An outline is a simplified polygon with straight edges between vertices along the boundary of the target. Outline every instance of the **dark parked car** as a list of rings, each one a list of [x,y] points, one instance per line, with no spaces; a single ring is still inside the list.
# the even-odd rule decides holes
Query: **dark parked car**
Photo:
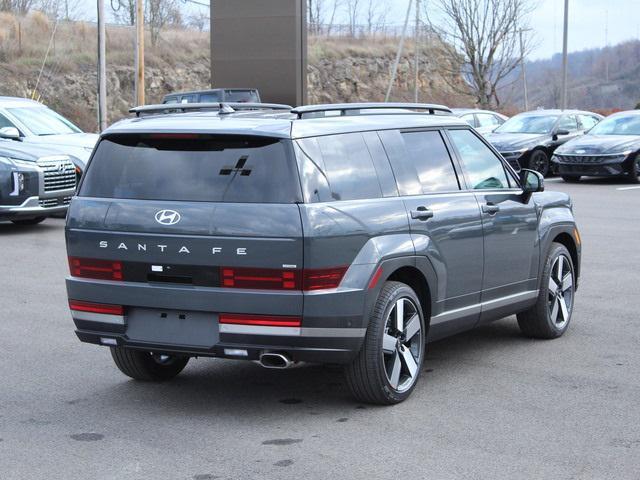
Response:
[[[473,127],[480,133],[484,135],[488,134],[492,132],[506,121],[509,117],[493,111],[467,108],[455,108],[451,110],[455,115],[463,119]]]
[[[640,110],[633,110],[614,114],[606,118],[591,129],[585,136],[574,139],[558,148],[552,158],[552,170],[568,182],[578,182],[582,176],[625,176],[635,183],[640,182]]]
[[[176,93],[173,93],[165,96],[162,103],[164,104],[179,103],[217,103],[221,102],[232,103],[258,103],[261,101],[259,93],[257,89],[236,88],[218,88],[214,89]]]
[[[69,212],[66,233],[70,270],[66,288],[78,338],[85,342],[109,346],[116,365],[124,374],[139,380],[168,380],[181,372],[191,357],[202,356],[252,360],[267,368],[285,368],[302,361],[345,365],[347,382],[356,399],[383,404],[401,402],[411,393],[423,368],[426,343],[515,313],[526,336],[555,339],[565,332],[571,319],[580,269],[581,244],[568,195],[560,192],[544,192],[542,175],[524,169],[519,177],[477,132],[442,106],[407,104],[348,104],[301,107],[292,110],[232,111],[227,104],[218,112],[164,114],[167,105],[139,108],[140,119],[122,121],[104,131]]]
[[[65,213],[76,188],[76,176],[75,167],[69,156],[57,153],[49,148],[10,140],[20,133],[13,127],[0,128],[0,220],[10,220],[16,224],[29,225],[40,223],[47,217]]]
[[[486,137],[511,165],[517,171],[523,168],[533,169],[545,176],[550,172],[550,159],[557,147],[574,138],[581,135],[599,122],[603,117],[596,113],[574,110],[538,110],[519,114],[511,118]]]

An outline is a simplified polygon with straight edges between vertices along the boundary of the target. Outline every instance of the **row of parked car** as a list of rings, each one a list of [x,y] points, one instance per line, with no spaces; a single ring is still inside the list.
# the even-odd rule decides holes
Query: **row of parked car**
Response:
[[[0,220],[10,220],[17,224],[34,224],[42,222],[47,216],[64,215],[95,145],[99,135],[84,132],[67,119],[40,103],[32,100],[12,97],[0,97]]]
[[[524,168],[535,170],[543,175],[558,174],[567,182],[577,182],[584,176],[626,176],[632,183],[640,180],[640,111],[619,112],[606,118],[596,113],[578,110],[539,110],[522,113],[510,118],[496,112],[474,109],[453,109],[452,113],[464,120],[482,134],[517,172]],[[0,97],[0,220],[10,220],[18,224],[33,224],[41,222],[49,215],[64,214],[99,136],[83,132],[70,121],[38,102],[14,97]],[[260,101],[259,91],[253,89],[214,89],[170,94],[163,99],[164,105],[230,102],[255,103]]]

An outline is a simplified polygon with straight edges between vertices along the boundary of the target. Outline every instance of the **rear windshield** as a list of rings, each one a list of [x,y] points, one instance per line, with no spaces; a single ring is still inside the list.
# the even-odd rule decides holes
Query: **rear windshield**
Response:
[[[294,203],[300,201],[300,190],[296,167],[291,151],[290,141],[263,137],[238,136],[150,134],[146,135],[112,135],[101,140],[90,163],[81,187],[80,195],[89,197],[152,200],[254,203]]]
[[[225,101],[233,103],[234,102],[241,102],[257,103],[259,102],[259,98],[255,90],[225,90]]]

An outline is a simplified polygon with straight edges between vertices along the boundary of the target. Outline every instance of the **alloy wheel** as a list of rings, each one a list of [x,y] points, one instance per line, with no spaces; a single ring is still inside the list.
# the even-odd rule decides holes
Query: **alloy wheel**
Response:
[[[549,170],[549,162],[547,156],[543,151],[538,150],[533,152],[530,162],[530,167],[538,172],[544,176],[546,176]]]
[[[396,301],[393,307],[389,312],[385,321],[385,327],[382,352],[387,380],[393,389],[402,393],[412,387],[418,376],[418,370],[424,350],[424,344],[420,314],[415,304],[410,298],[402,297]]]
[[[564,328],[570,318],[573,305],[574,286],[573,273],[569,259],[564,255],[559,255],[555,260],[549,276],[548,295],[548,305],[550,318],[556,328],[560,329]]]

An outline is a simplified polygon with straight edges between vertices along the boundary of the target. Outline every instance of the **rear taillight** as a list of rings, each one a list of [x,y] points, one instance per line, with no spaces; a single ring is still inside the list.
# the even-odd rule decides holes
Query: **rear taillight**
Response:
[[[233,288],[262,289],[289,290],[297,290],[301,289],[301,279],[299,270],[286,270],[270,269],[248,268],[222,267],[220,270],[221,283],[222,287]]]
[[[300,327],[301,323],[301,317],[285,316],[259,315],[245,314],[223,314],[225,313],[219,315],[219,324],[231,324],[248,325],[267,326],[294,327]]]
[[[303,290],[307,291],[334,288],[338,287],[348,267],[339,267],[324,269],[313,269],[297,270],[287,269],[283,270],[275,269],[220,267],[221,286],[227,288],[267,289],[272,290]]]
[[[117,261],[113,261],[96,259],[92,259],[73,257],[68,257],[69,262],[70,272],[72,276],[84,278],[89,278],[105,280],[123,280],[122,263]]]
[[[120,305],[104,304],[96,303],[74,300],[69,300],[69,306],[72,311],[76,311],[94,313],[100,314],[119,315],[124,315],[124,307]]]
[[[303,276],[304,276],[303,289],[307,291],[314,290],[337,288],[346,272],[348,267],[335,267],[337,268],[319,269],[305,269]]]

